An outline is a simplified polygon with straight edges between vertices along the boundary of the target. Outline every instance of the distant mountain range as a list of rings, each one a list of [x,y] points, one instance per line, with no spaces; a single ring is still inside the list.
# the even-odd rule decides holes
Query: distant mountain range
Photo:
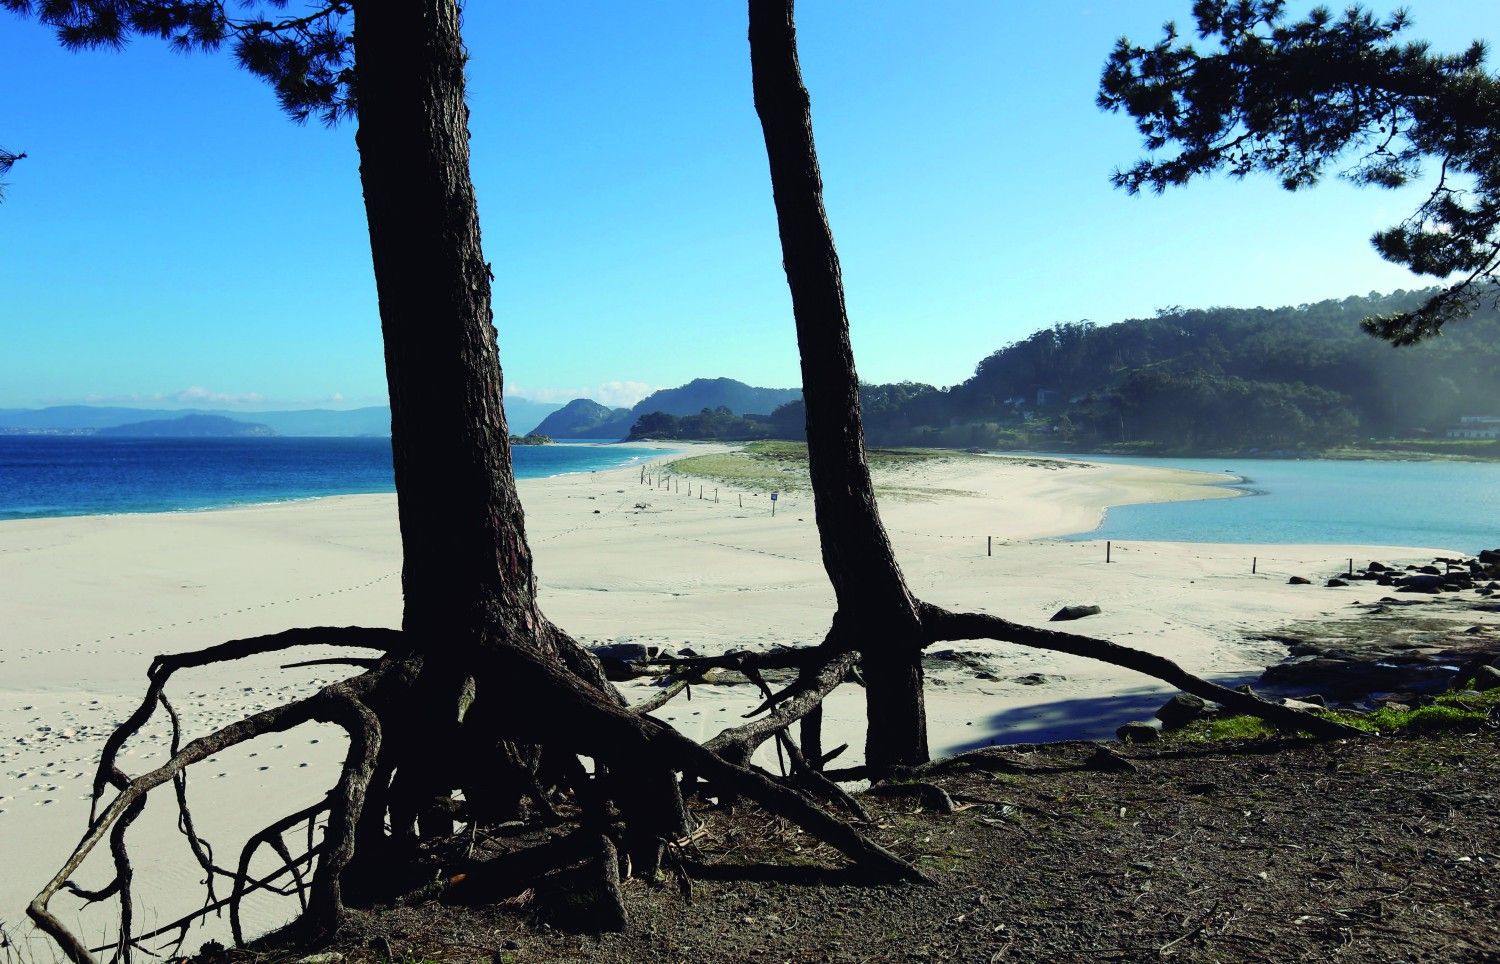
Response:
[[[245,437],[270,435],[290,437],[389,437],[391,411],[385,406],[343,410],[316,409],[255,412],[192,409],[178,410],[76,405],[32,409],[0,409],[0,435],[102,435],[148,437]],[[626,438],[639,418],[654,413],[676,416],[695,416],[703,411],[724,408],[736,415],[767,415],[782,404],[801,399],[801,390],[754,387],[729,378],[704,378],[673,388],[656,391],[631,408],[611,408],[581,397],[563,405],[507,396],[504,403],[511,434],[519,436],[535,433],[555,438],[617,440]]]
[[[287,436],[389,436],[391,415],[385,406],[345,410],[313,410],[250,412],[219,410],[168,410],[137,408],[70,405],[35,409],[0,410],[0,434],[92,435],[134,424],[194,417],[217,419],[225,434],[241,434],[236,425],[256,424],[268,428],[271,434]]]
[[[346,410],[319,409],[254,412],[219,410],[168,410],[126,407],[70,405],[33,409],[0,409],[0,435],[93,435],[133,424],[200,416],[224,420],[219,424],[220,432],[194,433],[200,436],[236,437],[248,434],[239,426],[258,425],[270,430],[268,434],[293,437],[389,437],[391,413],[386,405]],[[511,432],[521,435],[534,431],[538,423],[560,405],[507,397],[505,406]]]
[[[768,415],[782,404],[801,399],[801,390],[756,387],[728,378],[695,379],[680,387],[658,390],[630,408],[610,408],[588,399],[575,399],[544,419],[535,431],[553,438],[621,439],[629,436],[637,420],[646,415],[658,413],[674,416],[694,416],[706,410],[727,409],[735,415]]]

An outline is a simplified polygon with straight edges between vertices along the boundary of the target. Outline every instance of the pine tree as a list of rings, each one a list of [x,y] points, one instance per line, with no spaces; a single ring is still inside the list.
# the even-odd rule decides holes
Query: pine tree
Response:
[[[1121,38],[1102,72],[1098,98],[1100,108],[1134,117],[1150,156],[1114,174],[1114,184],[1133,194],[1145,188],[1158,192],[1219,170],[1238,178],[1257,172],[1270,173],[1292,192],[1314,185],[1331,169],[1356,185],[1395,188],[1414,182],[1428,165],[1437,167],[1437,185],[1408,218],[1371,238],[1378,254],[1419,274],[1459,280],[1414,310],[1366,319],[1365,329],[1400,346],[1439,333],[1446,322],[1470,314],[1483,300],[1500,301],[1500,79],[1485,67],[1486,47],[1477,41],[1460,54],[1436,54],[1425,43],[1400,41],[1411,22],[1403,11],[1383,19],[1356,5],[1337,16],[1321,6],[1297,22],[1287,19],[1284,0],[1195,0],[1192,10],[1203,52],[1167,23],[1162,40],[1147,48]]]

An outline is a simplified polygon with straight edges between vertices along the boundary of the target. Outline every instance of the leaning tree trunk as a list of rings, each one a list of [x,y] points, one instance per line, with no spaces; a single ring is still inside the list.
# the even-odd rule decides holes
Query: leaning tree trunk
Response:
[[[749,0],[749,34],[755,106],[764,132],[785,269],[792,298],[801,361],[810,473],[824,564],[836,594],[838,610],[833,631],[859,649],[867,692],[868,722],[865,759],[877,773],[892,764],[911,765],[928,761],[921,653],[924,641],[919,615],[880,519],[864,449],[858,382],[851,345],[839,261],[823,202],[821,176],[813,137],[809,95],[802,81],[796,46],[793,0]]]

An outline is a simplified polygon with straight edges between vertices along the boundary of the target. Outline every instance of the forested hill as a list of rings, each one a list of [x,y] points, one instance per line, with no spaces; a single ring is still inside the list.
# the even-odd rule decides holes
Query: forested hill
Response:
[[[752,386],[729,378],[698,378],[676,388],[658,390],[645,398],[633,407],[632,414],[638,417],[652,413],[661,413],[674,416],[694,416],[706,409],[724,408],[737,415],[756,414],[767,415],[778,407],[801,397],[801,389],[783,389]]]
[[[1064,442],[1081,447],[1132,444],[1173,452],[1322,449],[1374,438],[1440,436],[1463,415],[1500,415],[1500,315],[1493,310],[1448,326],[1442,336],[1414,347],[1395,348],[1362,332],[1361,319],[1410,307],[1426,292],[1398,292],[1279,308],[1164,309],[1154,317],[1104,325],[1083,322],[1053,325],[983,358],[971,379],[945,390],[911,382],[862,388],[867,438],[874,444],[994,446]],[[803,417],[800,401],[772,413],[769,434],[797,438]]]

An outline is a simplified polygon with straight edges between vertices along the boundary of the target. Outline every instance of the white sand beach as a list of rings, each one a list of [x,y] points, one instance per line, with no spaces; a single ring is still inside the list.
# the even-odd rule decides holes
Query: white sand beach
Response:
[[[85,826],[92,767],[108,730],[135,707],[152,656],[302,625],[399,625],[399,555],[394,496],[371,494],[217,511],[13,521],[0,526],[0,922],[38,960],[52,959],[24,921],[23,906],[61,863]],[[973,458],[922,463],[891,482],[905,489],[936,490],[882,500],[883,513],[914,591],[938,605],[979,609],[1038,625],[1067,603],[1097,603],[1104,612],[1069,627],[1170,656],[1194,672],[1220,678],[1251,677],[1283,655],[1279,646],[1246,638],[1293,620],[1340,615],[1373,589],[1287,586],[1287,575],[1330,576],[1347,558],[1426,562],[1440,548],[1116,543],[1108,565],[1102,543],[1048,538],[1091,529],[1110,504],[1228,496],[1208,475],[1120,465],[1049,466],[1008,459]],[[586,642],[630,640],[704,652],[819,641],[833,612],[807,492],[784,491],[773,519],[767,498],[719,485],[719,502],[642,486],[633,467],[520,483],[548,616]],[[978,642],[942,648],[981,655],[991,680],[933,661],[928,697],[932,750],[943,756],[989,742],[1104,735],[1162,702],[1163,687],[1112,666]],[[201,833],[216,843],[219,861],[232,863],[246,834],[326,792],[344,738],[334,729],[308,726],[196,766],[190,787]],[[296,655],[183,673],[169,690],[191,736],[334,679],[328,669],[279,670]],[[168,793],[135,826],[138,924],[162,925],[201,902],[200,874],[176,830]],[[755,702],[749,686],[702,686],[659,714],[698,739],[731,725]],[[827,704],[825,744],[852,743],[841,763],[858,763],[862,738],[862,694],[845,686]],[[133,743],[125,762],[138,772],[165,758],[167,731],[158,725]],[[247,927],[262,930],[290,917],[296,903],[264,899],[247,907]],[[111,912],[93,909],[82,919],[83,934],[104,938]],[[102,854],[79,876],[93,886],[109,879]],[[646,685],[631,683],[627,695],[643,699]],[[77,905],[64,894],[53,907]]]

